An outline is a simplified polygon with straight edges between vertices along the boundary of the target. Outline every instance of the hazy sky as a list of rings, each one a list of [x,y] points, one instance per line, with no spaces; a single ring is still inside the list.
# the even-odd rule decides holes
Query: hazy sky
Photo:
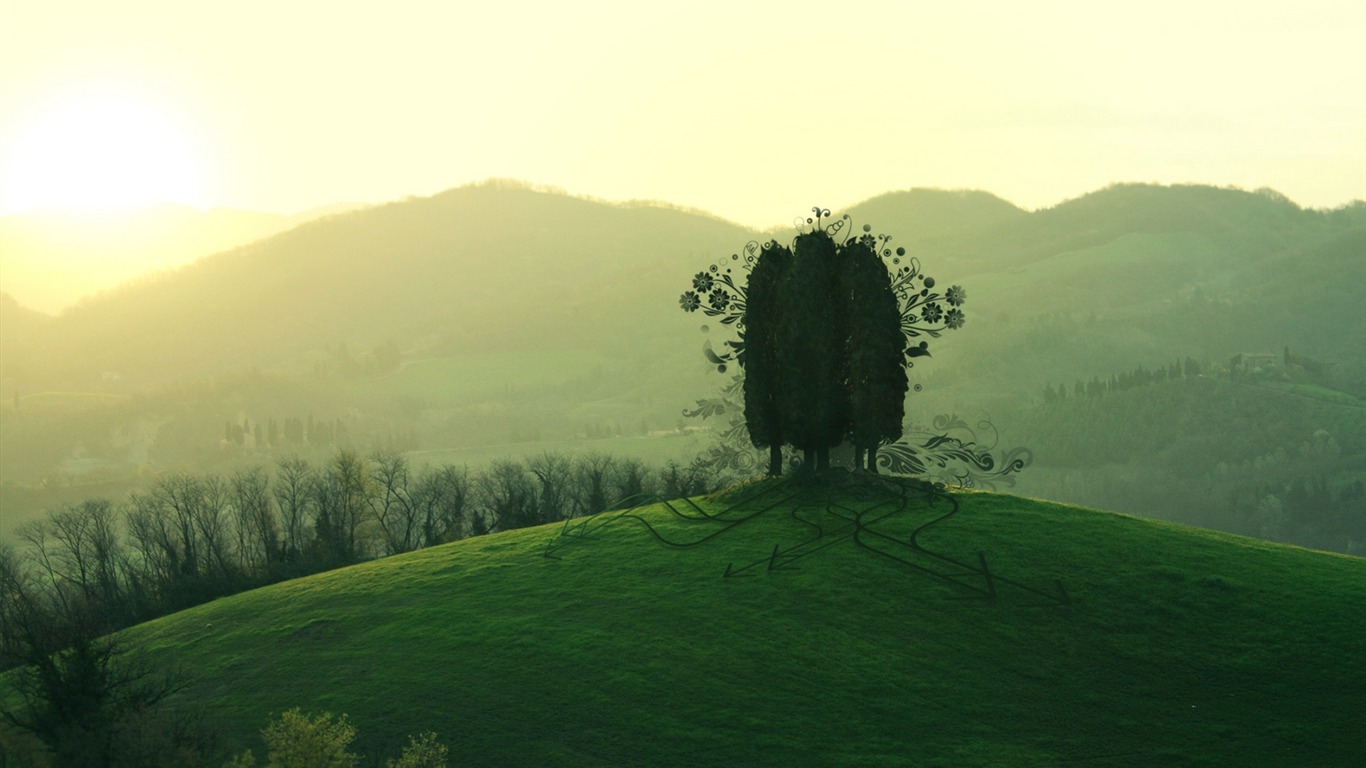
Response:
[[[1045,207],[1116,181],[1197,182],[1277,189],[1305,206],[1332,207],[1366,195],[1366,1],[1078,2],[761,2],[697,0],[667,5],[641,2],[371,1],[0,0],[0,213],[40,204],[108,204],[145,198],[286,212],[342,201],[379,201],[430,193],[489,177],[517,178],[611,200],[660,199],[758,226],[781,224],[817,202],[836,209],[887,190],[923,186],[987,189],[1027,208]]]

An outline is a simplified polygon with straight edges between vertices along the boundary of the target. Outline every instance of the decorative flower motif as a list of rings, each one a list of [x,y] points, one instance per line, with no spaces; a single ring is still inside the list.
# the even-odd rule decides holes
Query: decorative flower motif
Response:
[[[709,296],[709,301],[712,308],[717,311],[723,311],[729,306],[730,300],[730,296],[726,291],[718,289],[712,292]]]
[[[700,294],[705,293],[711,290],[713,286],[713,277],[709,274],[705,272],[699,272],[693,279],[693,284],[694,290]]]
[[[679,299],[680,307],[686,312],[695,312],[700,306],[700,298],[697,292],[693,291],[685,291]]]
[[[928,302],[922,309],[922,317],[925,322],[933,324],[938,322],[943,316],[942,310],[935,302]]]
[[[954,308],[949,310],[945,316],[945,323],[948,329],[958,329],[963,326],[965,319],[961,309]]]
[[[962,305],[966,298],[966,291],[960,286],[955,285],[949,288],[945,297],[948,303],[956,307]]]

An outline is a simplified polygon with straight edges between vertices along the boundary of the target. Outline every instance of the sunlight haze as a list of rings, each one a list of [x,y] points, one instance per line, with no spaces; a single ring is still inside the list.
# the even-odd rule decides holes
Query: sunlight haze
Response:
[[[136,0],[121,3],[3,0],[0,10],[0,214],[36,207],[105,207],[156,199],[204,208],[221,206],[287,213],[344,200],[377,202],[439,191],[489,177],[516,178],[610,200],[652,199],[705,210],[756,228],[783,224],[812,204],[842,207],[895,188],[983,188],[1027,209],[1049,206],[1116,181],[1194,182],[1278,190],[1304,206],[1334,207],[1366,195],[1366,6],[1357,1],[1304,3],[1160,2],[1146,5],[854,2],[844,4],[700,2],[653,6],[624,2],[388,3],[248,2],[209,5]]]

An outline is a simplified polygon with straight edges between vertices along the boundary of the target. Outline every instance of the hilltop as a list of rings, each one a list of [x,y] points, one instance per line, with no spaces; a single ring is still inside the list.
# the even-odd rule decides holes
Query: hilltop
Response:
[[[158,658],[180,662],[195,678],[184,702],[204,706],[234,749],[257,747],[255,733],[273,714],[292,707],[349,714],[360,732],[360,752],[394,754],[408,733],[436,730],[461,766],[924,765],[928,766],[1349,765],[1360,756],[1355,736],[1366,669],[1366,626],[1358,608],[1366,598],[1366,561],[1096,511],[987,493],[926,494],[913,485],[886,494],[865,483],[825,493],[772,481],[690,504],[654,505],[625,516],[485,536],[236,595],[134,628],[126,637]],[[848,520],[861,519],[857,545]]]

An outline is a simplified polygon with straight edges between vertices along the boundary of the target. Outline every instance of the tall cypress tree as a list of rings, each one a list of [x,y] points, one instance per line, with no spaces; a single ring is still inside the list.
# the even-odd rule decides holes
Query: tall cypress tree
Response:
[[[770,242],[763,249],[749,276],[746,290],[745,331],[742,363],[745,369],[744,388],[744,412],[750,439],[756,448],[769,448],[769,476],[777,476],[782,472],[782,446],[785,442],[781,412],[780,393],[784,389],[786,371],[783,359],[783,329],[787,321],[782,315],[779,288],[792,263],[793,253],[786,247]]]
[[[863,467],[865,454],[867,470],[876,471],[876,454],[879,444],[898,440],[903,432],[904,404],[908,383],[902,349],[905,341],[900,326],[900,309],[886,268],[876,253],[869,237],[847,242],[842,249],[842,298],[847,302],[848,332],[846,347],[850,410],[849,417],[849,437],[854,446],[856,466]]]
[[[847,429],[849,406],[848,391],[845,382],[847,363],[844,347],[848,314],[840,297],[840,265],[837,245],[827,232],[818,230],[796,237],[792,264],[779,282],[779,314],[786,319],[782,329],[784,384],[780,393],[783,435],[789,443],[802,451],[806,465],[818,471],[828,467],[829,448],[842,440]]]

